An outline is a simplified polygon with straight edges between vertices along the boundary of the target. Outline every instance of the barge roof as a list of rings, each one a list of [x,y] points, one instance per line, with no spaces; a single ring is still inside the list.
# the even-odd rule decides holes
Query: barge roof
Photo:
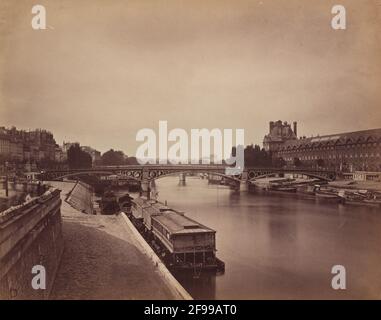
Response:
[[[142,207],[146,207],[151,206],[152,203],[151,202],[139,197],[135,198],[134,197],[133,202],[134,202],[138,205]]]
[[[167,211],[162,213],[161,215],[156,215],[151,218],[158,221],[162,225],[166,227],[171,234],[181,234],[200,233],[209,232],[215,233],[215,231],[181,214],[174,212]]]

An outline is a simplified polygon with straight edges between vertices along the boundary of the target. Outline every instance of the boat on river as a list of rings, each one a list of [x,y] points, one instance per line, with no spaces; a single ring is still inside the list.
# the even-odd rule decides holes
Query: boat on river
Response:
[[[341,190],[339,193],[345,204],[360,205],[365,205],[372,206],[381,207],[381,193],[379,192],[370,191],[366,190]]]
[[[202,271],[224,272],[225,264],[221,260],[216,257],[216,243],[215,239],[216,231],[186,216],[184,213],[171,208],[164,204],[155,200],[147,200],[143,198],[137,198],[132,201],[132,207],[131,214],[128,215],[135,226],[170,270],[188,270],[197,275]]]
[[[119,202],[118,204],[117,198],[113,191],[109,190],[105,191],[101,198],[100,205],[101,210],[102,214],[107,215],[112,215],[118,213],[120,209]]]
[[[273,191],[290,192],[295,192],[297,191],[297,187],[293,184],[295,184],[295,180],[293,179],[286,178],[282,179],[279,179],[270,181],[269,184],[269,190]]]
[[[271,185],[270,190],[274,191],[289,192],[296,192],[297,190],[298,189],[294,186],[285,186],[279,185],[281,186],[272,186]]]

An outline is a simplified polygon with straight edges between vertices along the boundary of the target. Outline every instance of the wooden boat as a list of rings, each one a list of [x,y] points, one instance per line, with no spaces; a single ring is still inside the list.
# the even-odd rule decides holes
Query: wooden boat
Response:
[[[345,204],[360,205],[379,206],[381,207],[381,195],[376,192],[366,191],[360,190],[358,191],[345,191],[344,193],[340,193],[340,195],[343,199]]]
[[[182,212],[177,211],[168,207],[164,204],[153,200],[146,200],[141,198],[137,198],[132,201],[132,212],[130,216],[131,220],[137,227],[150,245],[170,270],[187,270],[198,273],[204,270],[215,272],[224,272],[225,266],[224,262],[216,257],[216,244],[215,237],[216,231],[203,225],[188,217]]]
[[[336,193],[332,191],[328,190],[322,190],[320,189],[315,191],[315,195],[317,198],[333,200],[338,200],[339,202],[342,198]]]
[[[131,212],[131,208],[132,204],[131,200],[133,200],[133,199],[128,193],[120,197],[119,198],[118,200],[120,208],[126,213],[129,214]]]
[[[293,186],[294,179],[279,179],[281,180],[276,180],[270,181],[269,185],[269,189],[274,191],[289,192],[296,192],[297,190],[297,188],[294,184]]]
[[[117,198],[113,192],[111,191],[106,191],[102,197],[100,204],[102,214],[108,215],[112,215],[118,213],[120,209],[119,202],[118,204]]]
[[[374,206],[381,207],[381,199],[364,199],[363,202],[368,205]]]
[[[312,185],[301,185],[297,186],[297,192],[302,194],[311,195],[315,195],[315,187]]]
[[[286,186],[288,185],[284,186],[280,185],[281,186],[271,186],[270,190],[276,191],[289,192],[296,192],[297,188],[293,186]]]

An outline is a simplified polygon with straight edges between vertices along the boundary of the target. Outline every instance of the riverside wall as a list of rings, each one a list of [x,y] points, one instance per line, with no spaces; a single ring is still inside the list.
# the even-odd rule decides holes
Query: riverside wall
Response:
[[[9,299],[47,299],[53,285],[63,250],[62,224],[60,207],[61,205],[60,190],[52,188],[40,196],[18,206],[9,208],[9,209],[0,213],[0,300]],[[32,273],[32,268],[37,265],[44,266],[46,273],[46,285],[45,289],[33,289],[32,284],[32,279],[37,275]]]
[[[126,225],[128,232],[133,234],[134,238],[141,247],[143,251],[151,261],[156,267],[160,275],[174,296],[178,300],[193,300],[193,298],[170,272],[165,265],[156,254],[137,230],[124,212],[122,212],[121,215]]]

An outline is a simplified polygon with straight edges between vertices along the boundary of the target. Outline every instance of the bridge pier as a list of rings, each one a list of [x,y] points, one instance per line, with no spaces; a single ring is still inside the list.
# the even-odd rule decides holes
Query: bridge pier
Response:
[[[239,192],[248,192],[248,181],[237,181],[235,182],[234,191]]]
[[[238,187],[240,192],[248,192],[248,173],[249,172],[245,171],[243,172],[242,172],[240,181],[238,183]]]
[[[179,186],[185,186],[186,184],[186,174],[184,173],[180,173],[179,176]]]
[[[150,185],[150,181],[146,180],[142,180],[141,183],[141,196],[143,197],[147,197],[145,198],[150,199],[151,190]]]
[[[249,190],[248,186],[248,182],[247,180],[245,181],[241,181],[240,184],[240,192],[248,192]]]
[[[184,182],[185,184],[186,180],[186,174],[184,173],[180,173],[179,176],[179,182]]]
[[[141,196],[147,198],[148,200],[153,199],[157,199],[158,194],[156,186],[155,180],[143,180],[141,183]]]
[[[151,180],[150,185],[149,183],[150,197],[151,198],[155,200],[157,200],[158,196],[158,193],[156,185],[155,180]]]

